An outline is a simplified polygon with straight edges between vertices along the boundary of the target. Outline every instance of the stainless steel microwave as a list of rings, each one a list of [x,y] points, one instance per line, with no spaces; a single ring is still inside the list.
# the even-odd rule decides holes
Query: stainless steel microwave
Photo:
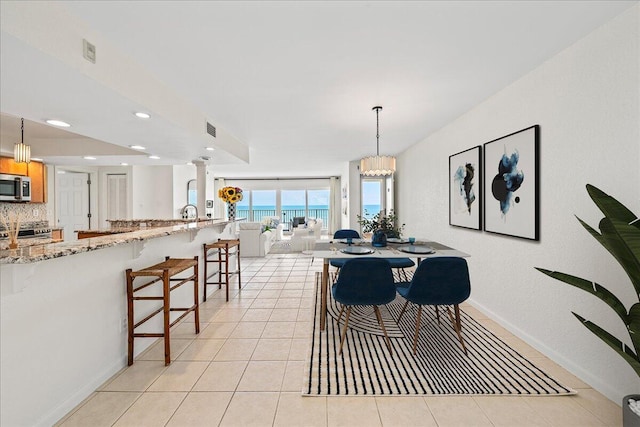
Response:
[[[27,202],[31,201],[31,180],[29,177],[18,175],[0,174],[0,201]]]

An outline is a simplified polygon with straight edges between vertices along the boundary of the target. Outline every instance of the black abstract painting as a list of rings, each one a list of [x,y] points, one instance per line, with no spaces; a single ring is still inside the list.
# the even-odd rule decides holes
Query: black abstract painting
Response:
[[[477,146],[450,156],[449,159],[449,177],[450,187],[449,200],[450,204],[449,215],[450,225],[479,230],[481,229],[481,190],[480,181],[481,147]]]
[[[487,191],[487,196],[484,206],[485,230],[491,232],[534,240],[539,240],[539,222],[538,218],[539,202],[538,150],[539,140],[539,126],[535,125],[530,127],[497,139],[484,144],[484,185]]]

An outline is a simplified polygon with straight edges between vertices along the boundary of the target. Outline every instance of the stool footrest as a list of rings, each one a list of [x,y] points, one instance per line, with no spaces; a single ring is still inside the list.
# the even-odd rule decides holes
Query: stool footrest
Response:
[[[134,332],[133,337],[164,337],[164,334],[162,333],[135,333]]]
[[[164,298],[160,296],[147,296],[145,297],[134,297],[131,299],[136,300],[163,300]]]
[[[155,310],[143,319],[136,323],[133,327],[134,329],[141,325],[156,315],[162,312],[163,312],[163,307],[158,308],[160,309]]]
[[[162,277],[159,277],[138,287],[133,290],[134,293],[145,288],[154,284],[162,281]]]
[[[193,281],[196,277],[196,275],[193,275],[190,277],[182,279],[177,279],[182,281],[170,287],[170,291],[172,291],[177,288],[188,282]]]

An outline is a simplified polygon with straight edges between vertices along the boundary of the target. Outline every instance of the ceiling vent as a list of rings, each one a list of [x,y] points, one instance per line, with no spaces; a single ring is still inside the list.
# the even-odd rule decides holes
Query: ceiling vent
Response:
[[[207,133],[210,135],[215,138],[216,136],[216,130],[215,126],[214,126],[208,122],[207,123]]]

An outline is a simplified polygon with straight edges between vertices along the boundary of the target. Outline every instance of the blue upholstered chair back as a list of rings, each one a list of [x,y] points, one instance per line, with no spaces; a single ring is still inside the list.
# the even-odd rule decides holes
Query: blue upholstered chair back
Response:
[[[359,233],[355,230],[349,229],[340,229],[335,232],[333,238],[337,239],[356,238],[360,238],[360,237]]]
[[[417,304],[424,305],[442,305],[459,304],[467,299],[470,295],[470,283],[467,263],[465,259],[457,257],[434,257],[422,260],[415,272],[412,280],[406,294],[407,299]]]
[[[392,271],[389,262],[384,259],[378,258],[360,258],[348,260],[341,269],[338,278],[332,289],[335,300],[346,305],[377,305],[386,304],[394,300],[396,293]]]

